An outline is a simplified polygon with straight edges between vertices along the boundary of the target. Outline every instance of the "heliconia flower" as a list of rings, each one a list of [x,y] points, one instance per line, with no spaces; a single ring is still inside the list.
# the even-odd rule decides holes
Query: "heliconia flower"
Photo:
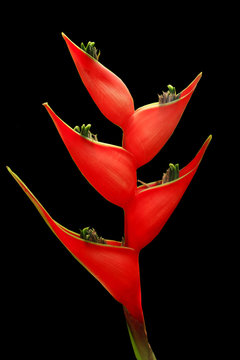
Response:
[[[76,131],[69,126],[56,115],[47,103],[43,104],[51,117],[60,135],[72,158],[81,172],[96,190],[104,197],[111,202],[123,208],[125,205],[136,190],[136,186],[137,182],[136,177],[136,168],[133,157],[131,154],[121,147],[103,143],[87,137]],[[89,129],[87,125],[83,130]]]
[[[127,120],[134,112],[134,104],[130,93],[123,81],[112,72],[104,66],[96,59],[85,51],[84,50],[84,46],[81,48],[76,45],[64,34],[62,34],[81,78],[90,95],[104,116],[115,124],[123,128]]]
[[[93,187],[105,198],[114,204],[123,208],[124,214],[125,237],[122,242],[105,239],[97,234],[95,229],[87,227],[82,229],[77,233],[64,227],[54,220],[19,177],[7,166],[9,172],[32,202],[51,230],[77,261],[89,271],[123,307],[129,333],[135,355],[138,360],[157,360],[148,342],[141,302],[141,290],[139,266],[139,252],[157,236],[175,209],[193,178],[211,140],[210,135],[191,162],[179,171],[179,164],[169,164],[169,168],[163,175],[161,180],[147,184],[142,182],[141,186],[137,187],[137,181],[136,170],[151,160],[160,151],[172,134],[176,127],[202,75],[201,73],[184,90],[177,94],[174,86],[168,84],[168,91],[159,96],[159,102],[143,106],[135,111],[132,97],[128,89],[121,79],[99,62],[100,52],[95,47],[95,42],[89,42],[86,46],[82,43],[80,47],[74,44],[66,35],[62,34],[81,78],[92,98],[104,116],[123,129],[123,138],[122,147],[99,142],[97,136],[90,132],[91,124],[77,126],[73,129],[57,116],[47,103],[43,104],[51,117],[64,143],[77,167]],[[32,231],[33,236],[37,233]]]
[[[179,171],[179,178],[175,180],[162,184],[162,182],[155,182],[138,187],[136,194],[132,199],[125,210],[125,237],[126,245],[139,251],[149,243],[157,236],[176,207],[191,181],[211,140],[211,136],[209,136],[195,157],[189,164]]]
[[[32,202],[42,217],[55,235],[80,264],[84,266],[106,289],[115,299],[123,305],[124,312],[126,319],[130,337],[136,357],[141,360],[149,359],[154,360],[156,359],[148,342],[141,302],[141,291],[139,269],[139,253],[133,249],[123,246],[120,242],[112,240],[104,240],[104,243],[97,243],[80,238],[80,234],[66,228],[55,221],[23,182],[8,166],[7,168],[9,172]]]
[[[124,131],[123,143],[123,147],[134,155],[136,162],[138,168],[150,161],[161,149],[169,139],[178,124],[181,117],[202,75],[201,72],[188,87],[178,94],[176,100],[161,104],[158,102],[146,105],[136,110],[130,118],[129,118]]]

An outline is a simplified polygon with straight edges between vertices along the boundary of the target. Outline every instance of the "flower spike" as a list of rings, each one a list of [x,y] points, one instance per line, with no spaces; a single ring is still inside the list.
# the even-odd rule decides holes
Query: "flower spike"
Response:
[[[127,120],[134,113],[134,104],[130,93],[126,86],[121,79],[82,49],[76,45],[64,34],[62,34],[81,78],[90,95],[104,116],[115,124],[123,128],[125,125]]]
[[[82,135],[77,131],[71,128],[56,115],[47,103],[43,104],[51,117],[60,135],[72,158],[81,172],[96,190],[104,197],[111,202],[121,207],[125,207],[130,198],[136,190],[136,168],[134,162],[133,156],[124,149],[120,147],[95,141],[95,140]]]
[[[128,121],[127,125],[124,132],[123,143],[123,147],[134,155],[136,162],[138,168],[150,161],[161,149],[169,139],[176,127],[202,75],[201,72],[190,85],[178,95],[175,100],[161,104],[157,103],[150,104],[137,109]]]
[[[135,197],[132,200],[125,211],[125,239],[126,245],[139,251],[154,239],[161,230],[178,204],[191,181],[211,140],[211,136],[210,135],[197,154],[191,162],[179,172],[179,178],[163,184],[158,182],[152,183],[147,186],[144,185],[139,187]]]
[[[43,104],[53,121],[64,143],[77,167],[93,187],[106,199],[124,210],[124,235],[121,242],[106,239],[98,235],[95,229],[89,226],[79,229],[79,233],[68,229],[54,220],[23,182],[11,169],[7,167],[9,172],[31,201],[54,234],[80,264],[86,268],[123,307],[131,342],[137,360],[157,360],[148,341],[141,302],[141,290],[139,264],[139,252],[157,236],[178,204],[194,176],[212,137],[210,135],[197,154],[189,164],[180,170],[178,164],[169,163],[169,167],[160,180],[150,183],[145,183],[139,179],[141,186],[137,186],[136,170],[151,160],[161,149],[172,135],[202,75],[201,73],[184,90],[177,94],[175,86],[167,85],[168,90],[160,95],[158,102],[141,107],[135,111],[132,97],[128,89],[121,79],[99,62],[100,51],[95,47],[95,42],[88,42],[86,46],[82,43],[79,48],[66,35],[62,34],[80,76],[89,93],[103,115],[123,130],[123,136],[122,147],[106,144],[98,141],[98,136],[90,131],[91,124],[76,125],[73,129],[57,116],[47,103]],[[30,234],[35,235],[36,230]]]
[[[7,168],[9,172],[17,182],[25,193],[29,198],[52,231],[73,256],[102,284],[114,298],[125,306],[135,319],[141,322],[143,321],[143,317],[141,305],[141,296],[139,272],[138,258],[138,254],[135,250],[125,247],[120,246],[117,242],[105,240],[105,244],[101,244],[81,239],[80,235],[64,227],[54,220],[22,181],[10,168]]]

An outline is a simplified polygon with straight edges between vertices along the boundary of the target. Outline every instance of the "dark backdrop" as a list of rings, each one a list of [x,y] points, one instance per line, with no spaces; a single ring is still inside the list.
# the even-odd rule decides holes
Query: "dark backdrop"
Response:
[[[42,104],[46,102],[71,126],[89,122],[101,141],[121,145],[122,131],[104,118],[83,86],[61,34],[62,31],[77,44],[92,40],[101,51],[100,61],[119,76],[127,85],[134,99],[136,108],[157,101],[157,94],[163,91],[169,83],[182,91],[202,70],[203,76],[173,135],[158,155],[138,172],[143,181],[157,180],[171,161],[183,167],[190,161],[210,134],[214,136],[196,175],[176,210],[156,239],[141,252],[140,259],[144,311],[149,338],[157,358],[168,359],[181,355],[186,359],[202,357],[207,351],[210,355],[223,346],[216,334],[221,326],[219,298],[221,294],[220,286],[224,263],[220,261],[221,242],[216,231],[219,219],[215,217],[219,192],[215,179],[218,159],[217,150],[219,141],[218,124],[220,115],[216,105],[222,47],[221,22],[207,6],[200,9],[177,7],[173,4],[136,7],[130,11],[129,4],[117,4],[106,7],[99,3],[97,8],[65,5],[53,8],[42,3],[33,8],[23,7],[5,10],[6,26],[2,31],[2,67],[4,92],[2,96],[1,171],[0,169],[3,239],[2,262],[3,306],[5,341],[9,354],[16,352],[32,359],[36,355],[57,357],[63,354],[70,360],[75,358],[134,359],[121,307],[86,270],[81,267],[53,235],[30,202],[4,168],[7,164],[20,176],[55,219],[67,227],[74,230],[90,225],[106,238],[120,240],[123,233],[123,211],[103,199],[87,182],[75,166]]]

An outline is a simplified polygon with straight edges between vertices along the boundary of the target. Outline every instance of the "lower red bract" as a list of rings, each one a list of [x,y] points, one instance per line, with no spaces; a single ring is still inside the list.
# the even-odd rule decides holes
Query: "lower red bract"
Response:
[[[125,210],[125,227],[126,245],[139,251],[154,239],[161,230],[178,204],[196,172],[202,158],[212,137],[209,137],[195,157],[187,166],[180,171],[180,178],[171,182],[154,186],[154,182],[150,188],[140,187]]]
[[[139,271],[138,253],[133,249],[117,245],[115,241],[108,241],[106,245],[93,243],[80,239],[79,235],[61,225],[53,219],[18,176],[8,168],[9,172],[18,183],[37,209],[49,227],[62,243],[77,260],[108,290],[115,299],[125,306],[132,315],[139,321],[143,321],[143,316],[141,304],[141,293]]]
[[[161,105],[159,103],[155,103],[144,106],[136,110],[132,116],[128,120],[127,125],[124,131],[123,142],[123,147],[131,153],[132,153],[135,159],[137,169],[152,160],[157,153],[161,150],[172,134],[178,124],[185,109],[201,77],[201,73],[181,94],[179,99],[169,103]]]

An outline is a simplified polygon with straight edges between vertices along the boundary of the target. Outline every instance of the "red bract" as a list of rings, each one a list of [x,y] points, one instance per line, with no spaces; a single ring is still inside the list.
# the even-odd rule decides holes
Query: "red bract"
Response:
[[[186,89],[181,92],[180,98],[174,101],[164,104],[155,103],[144,106],[136,110],[133,115],[129,118],[124,131],[123,147],[134,155],[137,168],[147,163],[160,151],[172,134],[178,123],[202,75],[201,72],[196,78]]]
[[[72,42],[65,34],[62,34],[81,78],[92,98],[104,116],[117,125],[124,128],[126,121],[134,113],[134,104],[130,93],[126,86],[121,79],[95,59],[89,55]]]
[[[33,203],[47,224],[53,232],[74,257],[105,287],[114,298],[125,306],[134,318],[143,323],[143,317],[141,305],[141,296],[139,272],[138,257],[138,253],[133,249],[121,246],[120,242],[109,240],[105,240],[107,244],[99,244],[84,240],[80,238],[79,234],[67,229],[54,220],[18,176],[8,167],[10,173]]]
[[[181,170],[179,179],[164,184],[156,185],[156,183],[152,183],[148,185],[150,187],[142,186],[139,187],[136,194],[132,199],[125,211],[125,237],[126,245],[139,251],[156,237],[176,207],[191,181],[196,171],[211,139],[211,135],[205,142],[200,150],[195,157],[186,167]]]
[[[136,185],[137,181],[136,176],[136,168],[133,157],[131,154],[121,147],[102,143],[85,137],[80,134],[71,128],[59,118],[47,104],[44,105],[51,117],[61,137],[74,161],[81,172],[96,190],[109,201],[121,207],[124,207],[136,190]]]

